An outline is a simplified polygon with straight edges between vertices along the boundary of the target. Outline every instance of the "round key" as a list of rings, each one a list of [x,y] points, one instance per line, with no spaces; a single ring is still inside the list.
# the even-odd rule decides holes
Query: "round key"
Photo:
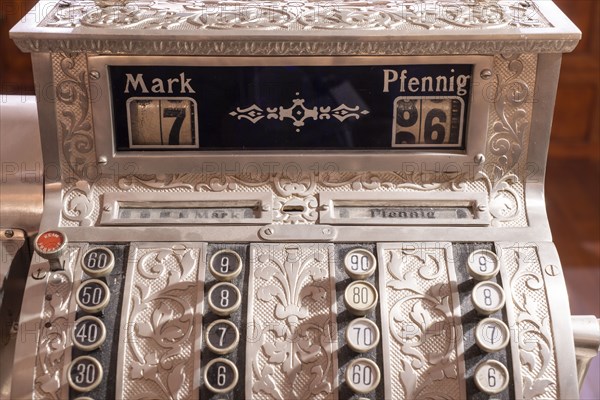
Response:
[[[208,348],[213,352],[217,354],[227,354],[234,350],[239,343],[239,332],[235,324],[228,320],[220,319],[211,323],[206,330],[206,343]]]
[[[467,264],[468,266],[468,271],[470,276],[477,280],[483,281],[491,279],[497,275],[500,267],[499,260],[495,253],[488,250],[481,249],[473,251],[469,256]]]
[[[487,352],[496,352],[506,347],[510,338],[510,332],[506,324],[501,320],[494,318],[486,318],[478,323],[475,333],[476,342],[481,349]]]
[[[110,292],[108,286],[103,281],[96,279],[90,279],[85,281],[78,287],[76,295],[76,301],[79,307],[84,311],[91,313],[96,313],[102,311],[108,304],[110,300]]]
[[[105,247],[95,247],[86,251],[82,258],[82,267],[85,273],[92,277],[99,277],[107,275],[111,272],[114,266],[114,256],[111,250]]]
[[[344,295],[345,304],[349,312],[358,316],[364,316],[376,307],[378,299],[378,293],[375,287],[367,281],[354,281],[347,286]]]
[[[344,266],[347,273],[352,279],[365,279],[371,276],[375,272],[377,264],[375,257],[371,252],[365,249],[359,248],[348,252],[344,259]]]
[[[57,230],[50,230],[39,234],[34,241],[34,249],[40,256],[48,260],[57,259],[63,254],[68,242],[66,235],[62,232]]]
[[[486,360],[477,366],[474,377],[475,383],[479,390],[488,394],[497,394],[506,389],[509,383],[510,379],[509,373],[507,369],[503,364],[496,360]]]
[[[209,264],[209,268],[213,276],[218,279],[224,281],[230,281],[239,275],[242,269],[242,260],[238,253],[231,250],[226,249],[216,252],[211,258]]]
[[[75,323],[74,328],[72,331],[72,340],[77,348],[88,351],[94,350],[101,346],[106,338],[106,329],[104,323],[98,318],[94,316],[85,316],[78,319]]]
[[[358,318],[351,321],[347,326],[345,334],[346,342],[351,349],[356,352],[361,353],[367,352],[376,347],[380,339],[380,332],[375,322],[366,318]]]
[[[501,310],[505,303],[505,299],[504,292],[501,286],[493,282],[488,281],[484,281],[477,284],[474,288],[472,294],[472,301],[475,308],[479,314],[487,316]]]
[[[68,372],[68,377],[69,385],[74,389],[80,392],[84,392],[91,391],[99,385],[102,379],[103,373],[102,367],[98,360],[89,356],[80,356],[71,362]]]
[[[236,311],[239,307],[241,303],[241,295],[239,289],[234,285],[227,282],[221,282],[211,288],[208,293],[208,301],[210,309],[216,314],[220,316],[227,316]]]
[[[229,360],[222,358],[218,358],[210,361],[206,366],[204,370],[204,380],[205,384],[209,390],[215,393],[225,393],[229,392],[234,388],[238,381],[238,371],[236,366]]]
[[[379,368],[375,362],[366,358],[358,358],[350,362],[347,367],[345,375],[347,385],[348,385],[353,392],[361,394],[366,394],[376,389],[380,381],[380,372]]]

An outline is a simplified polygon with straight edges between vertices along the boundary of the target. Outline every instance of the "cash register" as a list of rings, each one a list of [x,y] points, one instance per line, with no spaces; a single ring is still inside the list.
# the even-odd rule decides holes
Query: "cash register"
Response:
[[[10,33],[19,49],[32,55],[44,165],[44,206],[39,234],[29,239],[35,251],[30,260],[15,267],[23,274],[22,295],[2,299],[20,307],[8,340],[13,346],[10,359],[2,362],[4,395],[12,399],[353,399],[436,399],[576,399],[588,364],[600,346],[600,325],[595,317],[571,317],[562,267],[548,226],[543,191],[546,159],[562,54],[574,50],[581,33],[549,0],[342,0],[338,1],[142,0],[42,0]]]

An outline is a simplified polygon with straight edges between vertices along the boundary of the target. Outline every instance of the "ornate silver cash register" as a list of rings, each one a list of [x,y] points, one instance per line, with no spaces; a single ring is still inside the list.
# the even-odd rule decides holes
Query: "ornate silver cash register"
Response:
[[[548,227],[543,192],[546,156],[562,53],[573,51],[581,34],[551,1],[268,1],[188,1],[62,0],[41,2],[11,33],[13,39],[33,60],[45,173],[43,219],[27,274],[10,364],[6,392],[10,398],[60,399],[575,399],[589,359],[599,350],[600,330],[596,317],[571,317],[561,264]]]

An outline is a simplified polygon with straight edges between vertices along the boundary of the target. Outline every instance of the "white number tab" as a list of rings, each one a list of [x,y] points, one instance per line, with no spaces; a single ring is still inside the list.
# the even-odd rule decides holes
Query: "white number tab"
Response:
[[[504,292],[501,286],[493,282],[485,281],[477,284],[474,288],[472,294],[472,301],[476,310],[482,315],[489,315],[500,310],[505,305],[505,299]]]
[[[351,251],[344,257],[344,266],[347,273],[352,279],[365,279],[371,276],[375,272],[377,264],[375,257],[371,252],[365,249],[359,248]]]
[[[510,332],[506,324],[501,320],[494,318],[487,318],[481,321],[480,321],[476,329],[475,334],[476,342],[481,349],[488,352],[496,352],[506,347],[510,338]]]
[[[479,281],[490,280],[498,274],[499,270],[499,260],[495,253],[488,250],[480,249],[481,250],[476,250],[471,253],[468,258],[468,271],[470,276]]]
[[[134,149],[153,148],[198,148],[197,105],[195,100],[191,98],[146,98],[134,97],[127,100],[127,114],[129,125],[129,136],[130,148]]]
[[[368,282],[364,281],[354,281],[347,286],[344,295],[345,304],[349,312],[360,317],[365,315],[376,307],[378,299],[378,293],[376,288]]]
[[[358,318],[351,321],[347,326],[345,336],[348,346],[355,352],[361,353],[369,351],[376,347],[380,339],[380,333],[376,323],[366,318]]]
[[[507,388],[510,378],[507,368],[501,363],[495,360],[487,360],[478,365],[475,371],[474,379],[477,387],[483,392],[489,394],[498,394]]]
[[[375,362],[366,358],[358,358],[349,363],[346,370],[345,377],[347,384],[354,393],[365,394],[371,392],[377,388],[380,380],[380,372],[379,368]]]

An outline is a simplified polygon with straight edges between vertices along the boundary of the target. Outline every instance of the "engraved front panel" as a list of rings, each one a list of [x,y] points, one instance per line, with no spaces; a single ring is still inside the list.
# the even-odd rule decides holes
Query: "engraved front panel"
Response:
[[[390,355],[384,359],[385,393],[386,399],[402,399],[435,398],[454,399],[465,398],[463,348],[459,305],[451,247],[443,243],[401,243],[380,245],[379,250],[379,278],[382,301],[382,333],[384,353]]]
[[[73,296],[76,281],[80,279],[81,271],[75,267],[80,250],[78,246],[69,248],[61,258],[62,270],[48,271],[41,263],[39,269],[34,273],[33,278],[45,283],[45,299],[40,322],[40,331],[36,364],[34,373],[35,379],[35,389],[32,398],[36,399],[59,398],[64,398],[68,396],[68,386],[63,372],[67,367],[71,359],[70,350],[72,346],[71,335],[71,327],[73,327],[75,302]]]
[[[552,327],[552,317],[549,311],[549,302],[548,298],[551,294],[546,291],[545,273],[540,262],[537,247],[533,245],[525,245],[500,246],[501,260],[504,266],[502,277],[507,298],[507,310],[512,329],[512,336],[511,341],[515,360],[521,360],[514,363],[515,373],[515,387],[518,398],[529,399],[558,399],[560,392],[554,343],[555,339]]]
[[[201,244],[132,244],[125,289],[121,325],[124,338],[120,343],[116,394],[118,398],[167,398],[186,399],[197,398],[199,394],[201,320],[205,246]]]
[[[333,254],[333,246],[329,244],[252,244],[251,249],[248,307],[248,333],[246,370],[249,375],[246,390],[246,399],[338,399],[335,378],[337,371],[337,362],[335,356],[337,340]]]
[[[492,76],[480,86],[473,89],[476,94],[473,103],[484,102],[489,112],[481,165],[445,163],[428,167],[420,161],[419,156],[409,155],[395,171],[343,171],[335,157],[323,159],[329,163],[303,167],[291,159],[250,162],[240,156],[239,162],[230,168],[219,164],[194,162],[193,172],[156,174],[142,174],[141,167],[147,160],[137,157],[134,164],[120,165],[117,177],[111,169],[108,176],[97,176],[98,169],[83,172],[82,167],[93,164],[89,157],[102,155],[97,148],[97,144],[110,137],[109,132],[94,133],[88,124],[91,100],[84,89],[85,80],[77,81],[69,76],[85,76],[88,71],[79,59],[57,54],[53,56],[59,88],[71,88],[79,101],[75,103],[68,103],[59,97],[56,109],[62,153],[64,179],[61,215],[59,225],[63,227],[84,227],[100,225],[103,214],[111,212],[101,208],[104,193],[184,192],[192,194],[265,192],[271,195],[272,202],[265,211],[273,211],[273,222],[279,224],[319,224],[318,208],[321,192],[394,192],[437,193],[442,192],[479,193],[487,197],[492,226],[499,228],[525,227],[530,225],[524,187],[528,174],[537,173],[537,165],[531,164],[526,157],[529,149],[533,108],[537,100],[533,91],[536,80],[537,56],[533,54],[493,57]],[[184,162],[173,157],[165,157],[160,164],[166,170],[179,168]],[[75,128],[71,128],[71,115],[83,117]],[[471,142],[482,132],[472,131]]]

